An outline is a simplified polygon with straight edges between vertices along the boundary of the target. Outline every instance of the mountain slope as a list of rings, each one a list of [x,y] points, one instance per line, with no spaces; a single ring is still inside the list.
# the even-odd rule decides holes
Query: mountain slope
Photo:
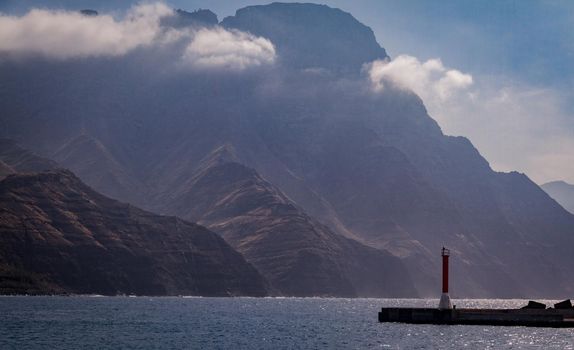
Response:
[[[350,239],[337,235],[305,214],[281,192],[263,179],[254,171],[238,163],[219,158],[217,153],[207,160],[190,181],[187,190],[172,200],[167,206],[167,210],[200,223],[219,233],[269,280],[273,287],[285,295],[296,296],[322,295],[327,296],[360,296],[364,297],[385,296],[415,296],[415,291],[407,272],[398,259],[378,250],[370,248]]]
[[[554,181],[542,185],[541,188],[560,204],[563,207],[570,212],[574,214],[574,185],[567,183],[563,181]]]
[[[33,293],[66,292],[73,293],[167,295],[251,295],[260,296],[266,294],[265,282],[254,268],[215,234],[200,226],[186,222],[174,217],[159,216],[100,195],[84,184],[69,171],[58,170],[38,174],[10,175],[0,183],[0,272],[0,290],[4,293]]]

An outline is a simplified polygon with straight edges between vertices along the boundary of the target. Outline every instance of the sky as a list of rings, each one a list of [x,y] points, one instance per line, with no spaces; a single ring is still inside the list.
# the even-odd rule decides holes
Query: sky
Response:
[[[421,96],[431,116],[438,121],[445,134],[467,136],[497,171],[522,171],[539,184],[558,179],[574,183],[574,29],[574,1],[491,0],[447,0],[437,1],[415,0],[326,0],[317,2],[349,12],[360,21],[373,29],[378,41],[387,51],[393,60],[391,65],[378,72],[397,79]],[[123,11],[137,1],[79,0],[0,0],[0,11],[20,15],[32,7],[80,9],[92,8],[102,11]],[[269,3],[268,1],[166,0],[167,5],[188,10],[207,8],[216,13],[220,20],[244,6]],[[459,82],[445,89],[445,79],[448,75],[450,82]]]

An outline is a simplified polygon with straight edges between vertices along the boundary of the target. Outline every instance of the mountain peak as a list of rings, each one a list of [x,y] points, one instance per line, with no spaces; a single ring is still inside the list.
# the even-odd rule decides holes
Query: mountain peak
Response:
[[[374,33],[369,27],[361,23],[350,14],[341,10],[322,5],[306,3],[276,3],[266,5],[249,6],[238,10],[234,16],[227,17],[220,23],[225,27],[237,29],[270,39],[276,47],[279,59],[284,65],[302,69],[313,68],[324,68],[341,72],[358,73],[364,63],[388,57],[385,51],[377,42]]]
[[[558,180],[556,181],[549,182],[540,186],[545,192],[557,202],[565,209],[570,212],[574,214],[574,185],[568,183],[562,180]]]
[[[213,12],[207,9],[200,9],[190,12],[180,9],[174,10],[174,15],[169,17],[162,18],[162,25],[178,28],[186,27],[191,26],[213,26],[218,24],[218,20],[217,15]]]
[[[541,187],[556,186],[565,187],[570,186],[574,186],[574,185],[567,182],[563,180],[557,180],[555,181],[551,181],[541,185]]]
[[[189,184],[187,190],[170,201],[171,211],[185,218],[195,220],[220,234],[256,268],[281,293],[291,296],[320,295],[339,296],[373,296],[416,295],[415,291],[407,271],[400,261],[387,253],[364,245],[336,234],[310,217],[283,193],[263,178],[253,169],[236,162],[215,163],[195,176],[195,181]]]

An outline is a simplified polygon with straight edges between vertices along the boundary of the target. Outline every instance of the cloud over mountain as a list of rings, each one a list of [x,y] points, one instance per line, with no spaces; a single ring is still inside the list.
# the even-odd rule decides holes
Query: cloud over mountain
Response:
[[[518,170],[527,174],[540,183],[563,177],[573,172],[574,146],[569,129],[562,127],[568,124],[568,114],[564,110],[561,93],[552,89],[546,89],[523,83],[519,84],[509,80],[502,76],[491,77],[485,76],[474,77],[458,70],[445,67],[440,59],[431,59],[424,62],[413,56],[400,55],[393,60],[377,60],[365,66],[365,70],[372,88],[376,93],[384,93],[386,88],[393,87],[413,91],[422,99],[430,115],[438,122],[445,133],[452,135],[463,135],[469,137],[490,162],[493,168],[499,171]]]
[[[423,100],[437,99],[441,101],[448,99],[456,92],[467,88],[472,85],[473,81],[472,76],[453,69],[447,69],[442,63],[440,59],[431,59],[423,63],[419,61],[416,57],[405,55],[401,55],[392,61],[384,60],[377,60],[368,65],[368,74],[375,90],[383,90],[385,83],[391,83],[400,88],[413,90],[414,92],[423,97]]]
[[[121,18],[115,18],[109,14],[102,14],[95,16],[86,16],[79,12],[71,11],[34,9],[19,17],[0,14],[0,53],[7,53],[19,55],[38,55],[51,59],[61,60],[86,57],[121,56],[141,47],[148,47],[177,42],[183,42],[184,51],[180,53],[180,64],[197,69],[223,69],[242,70],[248,67],[272,63],[275,58],[275,47],[269,40],[236,30],[227,30],[218,26],[203,28],[191,26],[176,28],[162,25],[162,18],[179,15],[165,4],[157,2],[137,5],[133,7]],[[170,49],[178,50],[182,48],[178,46]]]
[[[30,53],[39,54],[50,58],[65,59],[75,57],[100,56],[117,56],[122,55],[140,46],[150,45],[157,39],[160,32],[160,18],[174,14],[166,5],[159,3],[134,6],[128,11],[124,18],[117,20],[107,14],[96,16],[86,16],[78,12],[35,9],[20,17],[8,16],[4,15],[0,16],[0,51],[16,53]]]
[[[226,68],[234,70],[241,70],[251,66],[257,66],[272,63],[275,58],[275,49],[273,45],[269,40],[236,30],[228,30],[221,28],[214,28],[212,29],[202,29],[197,32],[188,46],[185,51],[182,58],[185,63],[197,68]]]

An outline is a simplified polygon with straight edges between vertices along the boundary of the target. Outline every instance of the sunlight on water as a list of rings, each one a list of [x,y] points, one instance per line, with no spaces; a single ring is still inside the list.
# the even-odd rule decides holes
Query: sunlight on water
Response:
[[[389,349],[449,349],[453,348],[484,349],[574,349],[574,330],[514,327],[411,325],[377,323],[377,312],[380,307],[400,306],[435,307],[439,300],[405,299],[334,299],[312,298],[231,298],[69,297],[0,297],[0,349],[149,349],[242,348],[268,349],[319,348],[362,349],[366,348]],[[474,300],[454,300],[458,307],[513,308],[525,305],[525,300]],[[555,301],[546,301],[549,305]]]

